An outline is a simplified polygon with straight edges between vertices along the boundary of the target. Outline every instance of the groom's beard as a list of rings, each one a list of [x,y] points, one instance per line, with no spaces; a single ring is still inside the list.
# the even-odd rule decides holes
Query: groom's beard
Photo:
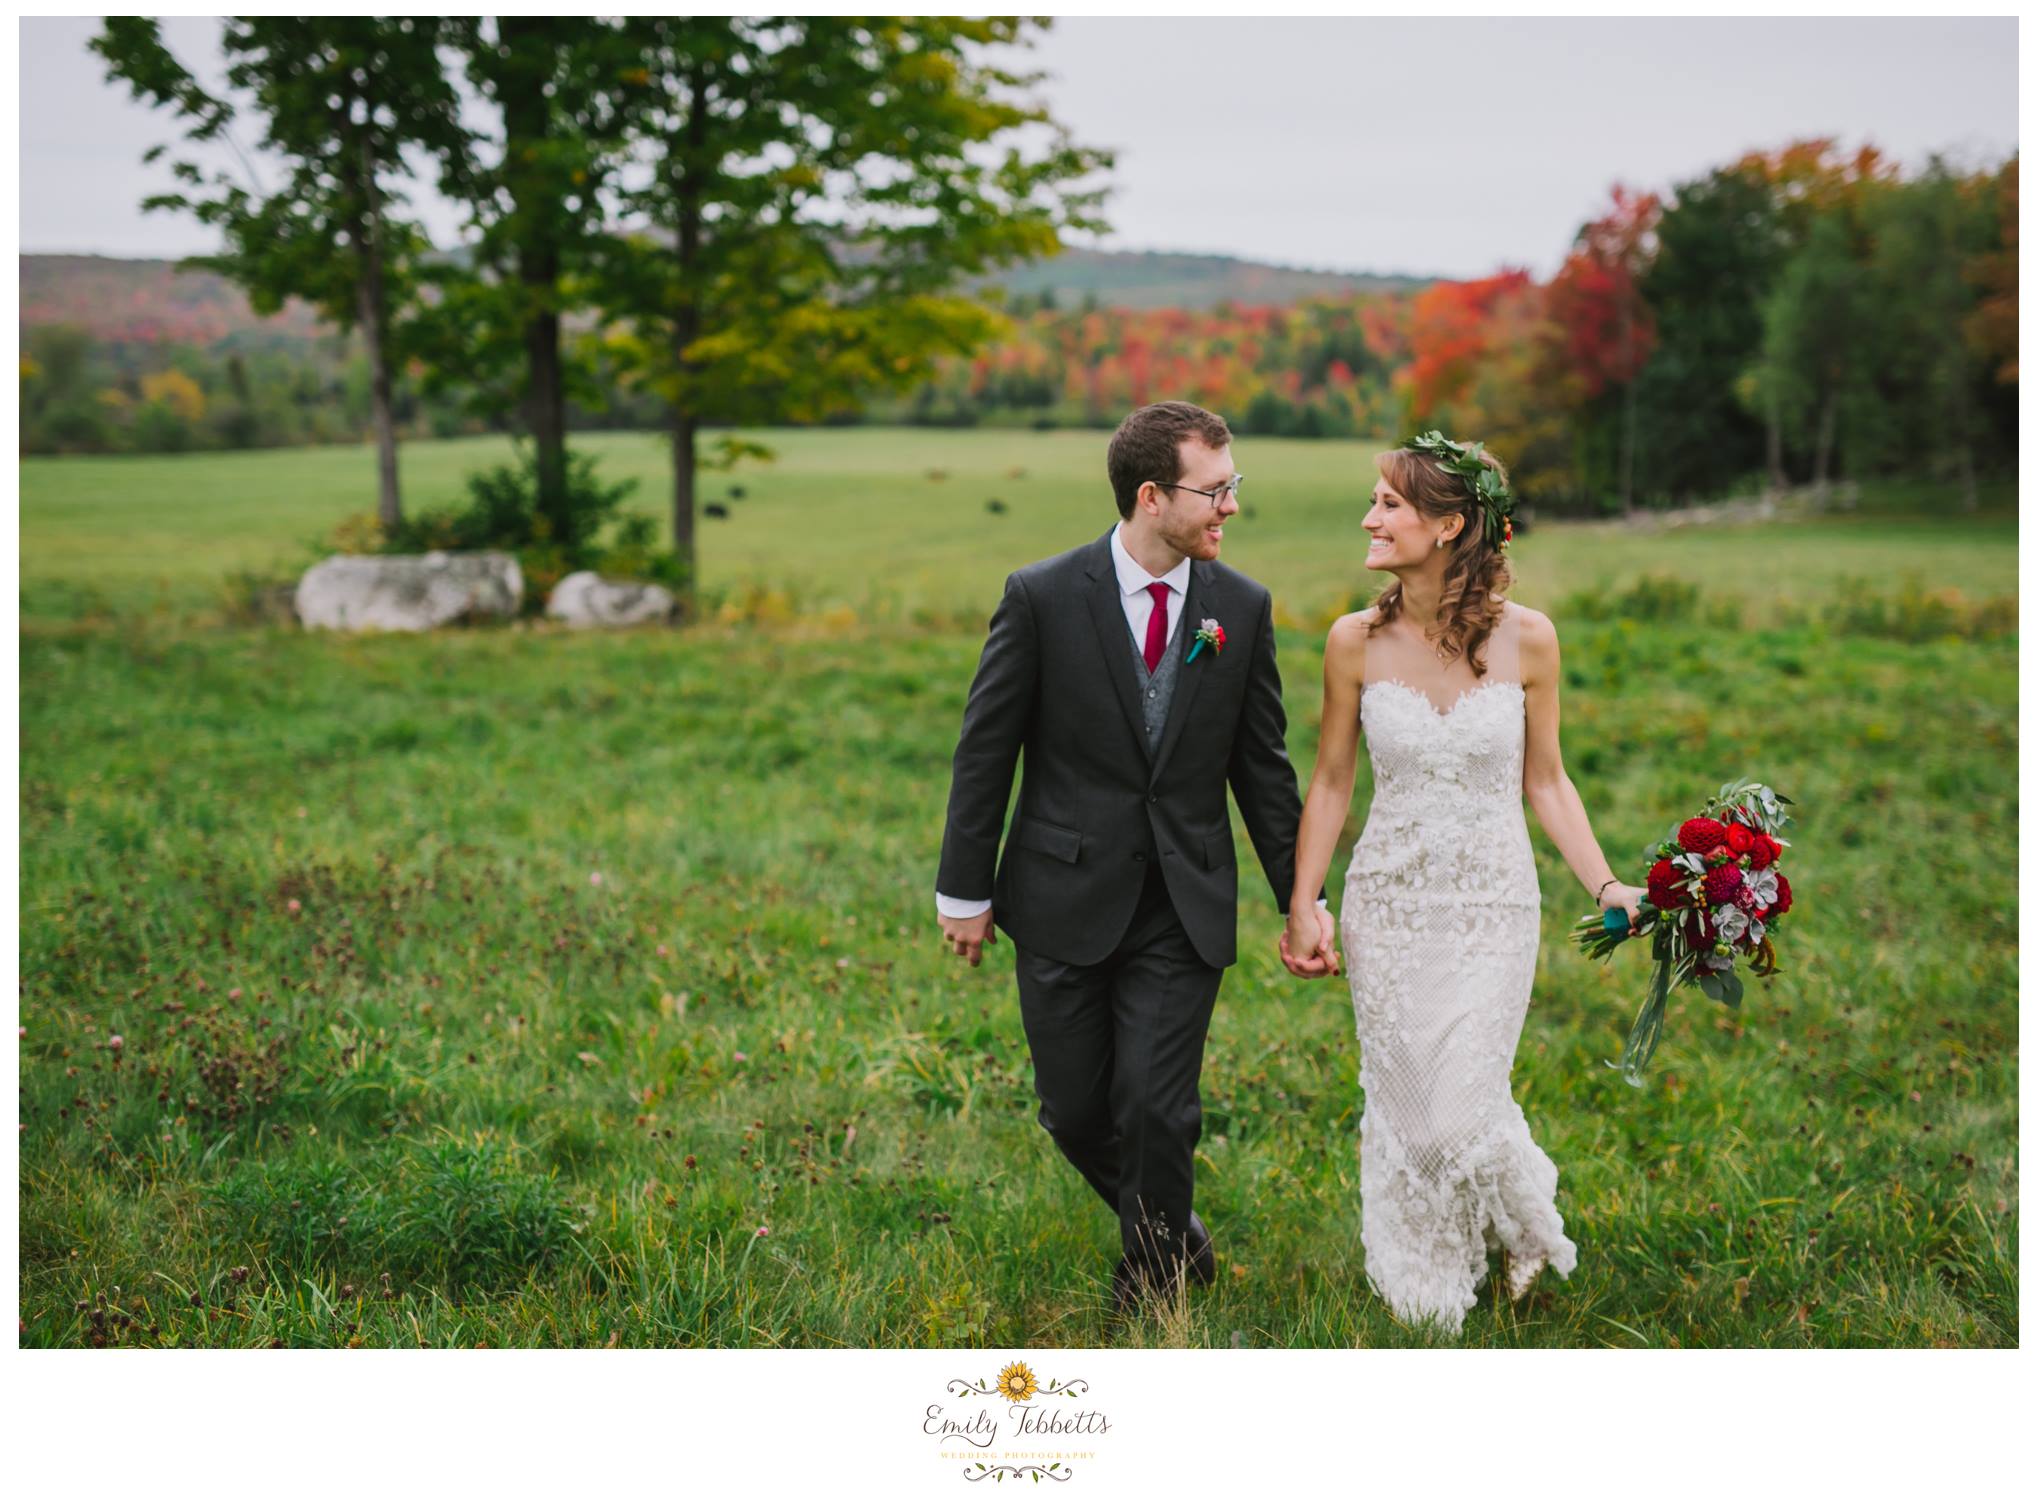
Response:
[[[1203,511],[1198,513],[1188,510],[1188,503],[1178,498],[1175,510],[1162,528],[1162,536],[1175,556],[1197,560],[1208,560],[1217,557],[1221,549],[1221,540],[1209,530],[1221,529],[1222,523],[1210,509],[1206,499],[1195,498],[1203,503]]]

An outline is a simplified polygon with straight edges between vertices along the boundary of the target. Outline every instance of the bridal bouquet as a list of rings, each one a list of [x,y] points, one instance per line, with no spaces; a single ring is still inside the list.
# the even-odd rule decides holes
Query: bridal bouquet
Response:
[[[1670,990],[1696,982],[1709,998],[1738,1008],[1743,988],[1734,964],[1743,957],[1756,978],[1772,977],[1777,970],[1773,936],[1776,921],[1792,907],[1791,888],[1777,864],[1789,843],[1778,835],[1790,820],[1783,808],[1795,803],[1758,782],[1734,781],[1707,802],[1704,813],[1682,822],[1673,837],[1656,846],[1647,874],[1647,902],[1632,920],[1618,907],[1580,919],[1570,939],[1593,958],[1605,957],[1627,940],[1649,936],[1655,965],[1647,998],[1631,1030],[1618,1069],[1635,1086],[1660,1037]]]

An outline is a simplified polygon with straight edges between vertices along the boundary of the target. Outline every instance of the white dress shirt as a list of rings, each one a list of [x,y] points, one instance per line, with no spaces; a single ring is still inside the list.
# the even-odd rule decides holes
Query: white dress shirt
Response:
[[[1134,644],[1142,652],[1155,601],[1148,588],[1157,582],[1166,584],[1170,590],[1166,640],[1170,642],[1185,607],[1191,560],[1184,556],[1166,575],[1154,575],[1129,554],[1122,541],[1123,521],[1112,532],[1109,545],[1120,593],[1121,603]],[[936,893],[938,913],[958,920],[973,917],[992,907],[993,900],[963,900]]]

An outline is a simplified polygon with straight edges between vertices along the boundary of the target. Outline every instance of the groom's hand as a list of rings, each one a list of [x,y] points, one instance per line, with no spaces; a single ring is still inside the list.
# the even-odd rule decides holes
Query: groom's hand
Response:
[[[976,916],[962,919],[937,914],[946,946],[957,955],[966,957],[972,967],[980,965],[983,947],[996,942],[995,928],[992,923],[993,910],[986,910]]]

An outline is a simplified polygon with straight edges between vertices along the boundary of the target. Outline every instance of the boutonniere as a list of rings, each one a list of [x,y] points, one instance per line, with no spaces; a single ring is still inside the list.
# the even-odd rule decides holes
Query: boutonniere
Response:
[[[1220,655],[1226,643],[1225,631],[1216,619],[1206,617],[1194,635],[1194,644],[1185,659],[1184,665],[1192,663],[1206,644],[1211,648],[1214,654]]]

